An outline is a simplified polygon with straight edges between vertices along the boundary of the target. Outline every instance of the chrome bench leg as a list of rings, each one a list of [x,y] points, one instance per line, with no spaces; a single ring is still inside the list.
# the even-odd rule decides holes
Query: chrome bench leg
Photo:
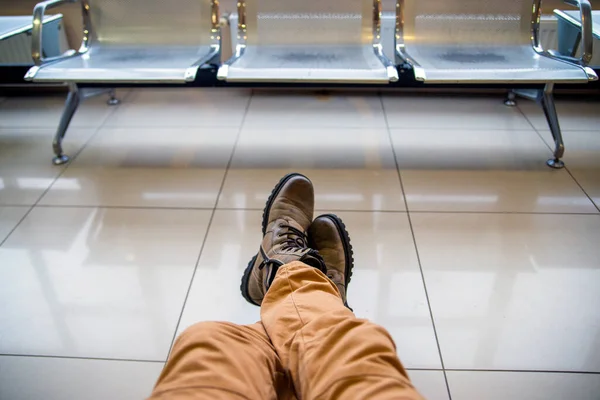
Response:
[[[560,169],[564,167],[564,163],[561,159],[564,154],[564,145],[556,109],[553,96],[554,83],[547,83],[543,91],[540,91],[540,102],[543,109],[551,131],[555,143],[554,158],[552,158],[547,161],[547,165],[552,168]]]
[[[505,100],[504,104],[509,107],[513,107],[516,106],[516,95],[514,91],[512,90],[510,91],[509,91],[507,95],[507,99]]]
[[[110,89],[108,92],[109,96],[109,100],[107,102],[108,105],[111,106],[115,106],[119,104],[120,104],[120,100],[116,97],[116,93],[115,89]]]
[[[66,163],[69,161],[69,157],[63,153],[62,142],[66,132],[75,113],[79,106],[81,100],[79,90],[75,84],[71,84],[69,93],[67,97],[64,110],[56,133],[53,142],[53,149],[55,156],[53,159],[53,165],[61,165]]]
[[[552,168],[559,169],[564,168],[565,164],[561,159],[563,157],[565,149],[553,96],[554,83],[549,83],[545,85],[544,89],[520,89],[512,91],[515,95],[535,101],[542,107],[551,131],[555,144],[554,157],[548,160],[546,164]]]

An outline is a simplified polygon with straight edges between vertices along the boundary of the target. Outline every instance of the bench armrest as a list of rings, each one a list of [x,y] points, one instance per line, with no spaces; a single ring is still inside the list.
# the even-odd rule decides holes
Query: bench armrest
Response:
[[[32,45],[32,56],[35,66],[40,66],[45,63],[57,60],[75,55],[77,52],[73,50],[69,50],[60,56],[49,58],[44,58],[42,51],[43,47],[42,40],[43,21],[46,9],[50,9],[63,4],[73,3],[79,0],[49,0],[37,4],[34,9],[33,14]]]
[[[592,8],[589,0],[562,0],[567,4],[580,8],[581,28],[581,32],[582,54],[581,59],[578,60],[581,65],[587,66],[591,60],[593,55],[593,36],[592,13]]]
[[[593,55],[593,36],[592,13],[592,9],[589,0],[562,0],[567,4],[580,8],[580,21],[575,20],[559,10],[555,10],[555,14],[556,14],[570,22],[574,26],[579,28],[581,32],[580,42],[582,45],[582,53],[581,58],[576,58],[570,55],[566,55],[554,50],[543,51],[542,46],[538,47],[545,55],[556,59],[574,63],[583,67],[586,68],[591,60]],[[576,43],[574,52],[578,46]]]

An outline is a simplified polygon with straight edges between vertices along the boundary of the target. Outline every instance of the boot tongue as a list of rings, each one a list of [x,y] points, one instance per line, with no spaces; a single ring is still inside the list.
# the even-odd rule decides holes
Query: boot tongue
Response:
[[[326,267],[323,259],[317,250],[311,249],[308,248],[308,243],[305,243],[304,246],[306,253],[299,259],[304,263],[318,269],[324,273],[326,273]],[[291,218],[284,218],[287,224],[296,229],[304,233],[304,227],[298,223],[295,219]],[[300,240],[305,241],[307,237],[304,237]],[[300,238],[296,238],[297,241]]]
[[[320,270],[321,272],[326,273],[327,271],[325,263],[323,259],[320,255],[316,250],[310,249],[307,253],[300,258],[300,262],[301,261],[310,266]]]
[[[303,226],[299,224],[296,220],[292,218],[286,217],[287,218],[282,218],[283,221],[285,221],[284,224],[288,225],[302,232],[306,231],[305,230]]]

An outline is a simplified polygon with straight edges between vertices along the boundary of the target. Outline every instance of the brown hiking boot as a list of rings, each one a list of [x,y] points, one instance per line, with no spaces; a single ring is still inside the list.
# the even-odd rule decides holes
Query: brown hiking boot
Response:
[[[242,296],[249,302],[260,306],[265,294],[273,281],[280,266],[295,261],[301,261],[322,271],[326,271],[325,264],[318,252],[307,247],[307,237],[306,232],[312,221],[314,206],[314,191],[311,181],[303,175],[295,173],[287,175],[277,184],[268,200],[263,214],[262,229],[264,235],[258,254],[252,258],[246,269],[242,278],[241,287]]]
[[[309,228],[308,233],[310,247],[318,251],[324,260],[327,268],[326,274],[336,285],[342,297],[344,304],[349,308],[347,301],[347,288],[351,278],[354,261],[353,258],[353,252],[348,233],[344,224],[338,216],[332,214],[320,215],[315,219]]]

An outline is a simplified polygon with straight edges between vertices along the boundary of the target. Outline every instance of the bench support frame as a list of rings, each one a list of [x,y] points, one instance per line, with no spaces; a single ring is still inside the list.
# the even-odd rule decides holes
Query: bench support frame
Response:
[[[109,97],[107,104],[111,106],[117,105],[121,102],[116,96],[116,89],[81,89],[74,83],[69,83],[69,92],[66,100],[64,110],[59,125],[52,143],[53,151],[55,155],[52,160],[54,165],[62,165],[70,162],[70,157],[64,153],[62,143],[67,130],[74,115],[82,101],[88,98],[108,93]]]
[[[562,169],[565,165],[561,158],[563,157],[565,149],[558,117],[553,95],[554,83],[547,83],[543,89],[525,90],[527,89],[512,90],[508,93],[508,97],[505,101],[505,105],[510,106],[516,106],[515,100],[517,96],[534,101],[542,107],[551,132],[554,140],[555,147],[553,152],[554,156],[548,160],[546,164],[550,167],[556,169]]]

